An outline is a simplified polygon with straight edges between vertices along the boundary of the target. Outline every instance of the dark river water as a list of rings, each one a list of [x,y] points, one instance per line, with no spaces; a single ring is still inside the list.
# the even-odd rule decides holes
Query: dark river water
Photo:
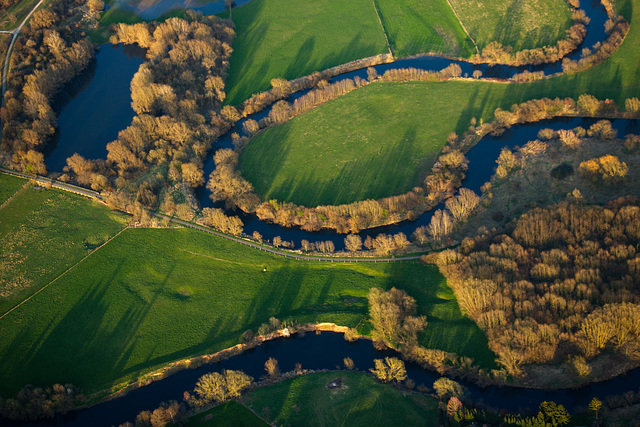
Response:
[[[396,355],[392,350],[377,351],[369,340],[361,340],[351,343],[345,341],[342,334],[325,332],[321,334],[309,333],[305,336],[274,340],[227,360],[193,369],[184,370],[144,387],[134,390],[122,397],[62,416],[53,421],[27,424],[33,426],[59,425],[70,426],[106,426],[117,425],[128,420],[133,421],[138,413],[144,410],[153,410],[163,401],[173,400],[182,401],[184,391],[192,391],[199,377],[213,371],[219,372],[226,369],[241,370],[257,379],[265,374],[264,364],[268,358],[273,357],[278,360],[282,372],[294,370],[296,363],[301,363],[303,369],[340,369],[343,365],[343,358],[350,357],[358,370],[367,371],[374,367],[373,359]],[[579,407],[586,407],[593,397],[603,398],[608,395],[623,393],[628,390],[636,391],[640,382],[640,368],[606,382],[596,383],[583,388],[554,391],[535,390],[510,387],[492,387],[482,388],[463,381],[458,381],[467,387],[471,400],[498,410],[535,412],[542,401],[552,401],[565,405],[570,412]],[[408,376],[418,385],[422,384],[430,388],[440,376],[409,363],[406,367]]]
[[[276,357],[283,371],[292,370],[298,361],[305,369],[333,369],[341,365],[344,357],[351,357],[359,369],[367,370],[373,366],[373,360],[392,353],[376,351],[367,340],[347,344],[340,334],[322,333],[321,335],[309,334],[304,338],[294,338],[273,341],[240,355],[219,363],[179,372],[165,379],[131,392],[123,397],[60,417],[51,423],[39,423],[34,425],[109,426],[132,420],[140,411],[156,408],[160,402],[172,399],[181,400],[183,391],[193,389],[198,377],[213,370],[240,369],[255,377],[262,376],[264,363],[268,357]],[[144,51],[138,48],[107,45],[102,46],[97,54],[95,63],[58,98],[56,107],[59,112],[59,138],[45,158],[49,171],[61,171],[66,164],[66,158],[77,152],[88,158],[106,158],[106,144],[116,138],[118,132],[129,125],[134,115],[130,105],[130,80],[144,59]],[[549,391],[494,387],[482,389],[467,383],[473,400],[502,410],[536,409],[541,401],[550,400],[566,405],[570,409],[587,405],[593,396],[601,397],[636,389],[640,383],[640,369],[626,375],[577,390]],[[468,152],[469,170],[463,186],[479,193],[481,185],[491,177],[501,148],[520,146],[535,138],[539,130],[546,127],[557,129],[589,126],[595,119],[571,118],[558,118],[534,124],[518,125],[498,137],[487,136]],[[278,236],[299,246],[301,240],[332,240],[338,250],[344,247],[343,236],[330,231],[311,233],[261,222],[254,215],[242,215],[246,235],[258,230],[266,240]],[[464,62],[457,62],[469,76],[476,69],[480,69],[485,77],[508,77],[524,69],[544,70],[548,75],[562,70],[559,63],[533,67],[477,66]],[[583,6],[591,20],[583,47],[589,47],[606,37],[603,24],[607,17],[598,1],[583,1]],[[380,74],[389,69],[411,67],[439,71],[455,61],[434,57],[417,57],[375,67]],[[425,213],[415,221],[368,230],[362,236],[402,232],[409,236],[416,228],[429,223],[432,213]],[[173,8],[186,6],[184,2],[164,0],[152,6],[139,5],[137,10],[143,18],[152,19]],[[438,375],[408,364],[408,375],[418,384],[432,385]],[[638,121],[614,120],[613,125],[621,135],[640,132]],[[215,143],[212,151],[231,146],[231,132],[241,132],[241,122]],[[204,4],[200,10],[207,14],[216,13],[224,9],[224,1]],[[214,206],[206,189],[201,188],[198,193],[202,207]],[[366,77],[366,69],[335,77],[333,81],[356,76]],[[206,177],[215,167],[210,159],[205,166]],[[266,110],[251,117],[257,121],[270,112]],[[290,101],[300,97],[304,92],[291,95]]]
[[[50,172],[60,172],[66,164],[66,159],[74,154],[78,153],[88,159],[106,158],[107,152],[106,145],[117,138],[118,132],[129,126],[134,116],[134,112],[131,106],[130,81],[144,60],[145,50],[133,45],[124,46],[120,45],[104,44],[99,49],[94,60],[85,72],[63,91],[54,102],[54,107],[59,111],[57,136],[48,153],[45,153],[45,163]]]

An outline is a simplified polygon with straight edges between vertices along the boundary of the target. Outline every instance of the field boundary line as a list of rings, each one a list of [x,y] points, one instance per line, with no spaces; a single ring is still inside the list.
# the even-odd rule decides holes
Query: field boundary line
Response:
[[[115,238],[130,227],[128,223],[124,228],[85,256],[51,281],[33,294],[0,316],[0,320],[25,303],[37,295],[56,281],[78,265],[86,259]]]
[[[477,54],[480,54],[480,52],[477,44],[469,32],[454,8],[451,3],[450,0],[446,0],[449,6],[458,20],[466,34],[473,43],[476,50]]]
[[[389,41],[386,30],[382,22],[375,0],[372,0],[373,7],[379,22],[385,38],[389,54],[393,56],[393,52],[391,50]]]
[[[31,183],[30,181],[27,181],[24,185],[13,194],[4,202],[0,205],[0,210],[2,209],[9,203],[14,199],[14,197],[24,192]]]

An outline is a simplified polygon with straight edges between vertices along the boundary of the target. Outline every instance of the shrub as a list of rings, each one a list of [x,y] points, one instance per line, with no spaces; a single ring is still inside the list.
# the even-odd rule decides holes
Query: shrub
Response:
[[[606,155],[599,158],[595,158],[581,163],[579,168],[581,176],[594,182],[602,182],[609,185],[617,184],[621,182],[626,178],[628,171],[628,167],[625,162],[621,162],[617,156],[610,155]]]

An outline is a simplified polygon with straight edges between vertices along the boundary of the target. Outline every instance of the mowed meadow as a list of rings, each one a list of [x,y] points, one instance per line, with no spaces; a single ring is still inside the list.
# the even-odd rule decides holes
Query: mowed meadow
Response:
[[[467,58],[476,52],[473,43],[466,33],[446,0],[374,0],[395,58],[430,52],[462,57]]]
[[[227,81],[227,104],[237,105],[255,93],[269,89],[271,79],[278,77],[292,79],[354,60],[389,52],[383,30],[371,0],[353,0],[346,2],[339,0],[252,0],[249,4],[233,9],[232,18],[236,26],[236,33]]]
[[[565,32],[571,25],[571,12],[567,0],[530,0],[526,1],[514,0],[450,0],[451,5],[462,23],[481,50],[491,42],[496,41],[505,46],[511,46],[514,52],[525,49],[531,49],[555,44],[559,40],[565,38]]]
[[[0,389],[3,394],[12,394],[26,384],[74,383],[89,393],[134,380],[142,373],[157,369],[170,362],[223,349],[237,344],[243,331],[257,328],[271,317],[298,322],[328,322],[355,327],[365,320],[367,309],[366,295],[372,286],[388,288],[394,286],[404,289],[417,300],[420,313],[425,314],[430,323],[420,340],[426,345],[475,358],[484,366],[493,366],[493,355],[488,349],[485,338],[475,324],[463,317],[450,289],[435,267],[412,262],[364,264],[297,261],[261,252],[227,240],[189,229],[133,229],[129,228],[88,257],[51,285],[0,320],[3,339],[0,345]]]

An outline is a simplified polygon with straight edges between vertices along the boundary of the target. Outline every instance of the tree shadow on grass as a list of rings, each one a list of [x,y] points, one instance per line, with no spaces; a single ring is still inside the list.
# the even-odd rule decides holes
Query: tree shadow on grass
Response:
[[[267,194],[269,198],[273,198],[283,201],[290,201],[303,206],[312,207],[320,205],[337,205],[369,199],[376,199],[403,193],[412,187],[416,183],[407,181],[407,174],[403,173],[407,168],[418,168],[419,163],[415,162],[416,150],[417,126],[412,126],[405,131],[403,136],[382,146],[378,152],[372,156],[357,158],[343,165],[333,179],[318,176],[320,172],[312,171],[302,171],[294,174],[278,186],[272,185]],[[410,181],[415,181],[417,170],[411,175]],[[426,156],[430,158],[436,156]],[[331,159],[336,161],[340,159]]]
[[[477,325],[470,319],[462,315],[460,308],[451,290],[446,284],[446,280],[439,272],[436,266],[423,264],[418,262],[404,263],[389,263],[387,268],[388,280],[386,287],[388,289],[394,286],[405,291],[416,300],[418,313],[427,317],[427,326],[420,337],[420,344],[428,348],[433,348],[455,353],[461,356],[473,358],[480,367],[487,369],[496,369],[495,354],[489,349],[486,337]]]

